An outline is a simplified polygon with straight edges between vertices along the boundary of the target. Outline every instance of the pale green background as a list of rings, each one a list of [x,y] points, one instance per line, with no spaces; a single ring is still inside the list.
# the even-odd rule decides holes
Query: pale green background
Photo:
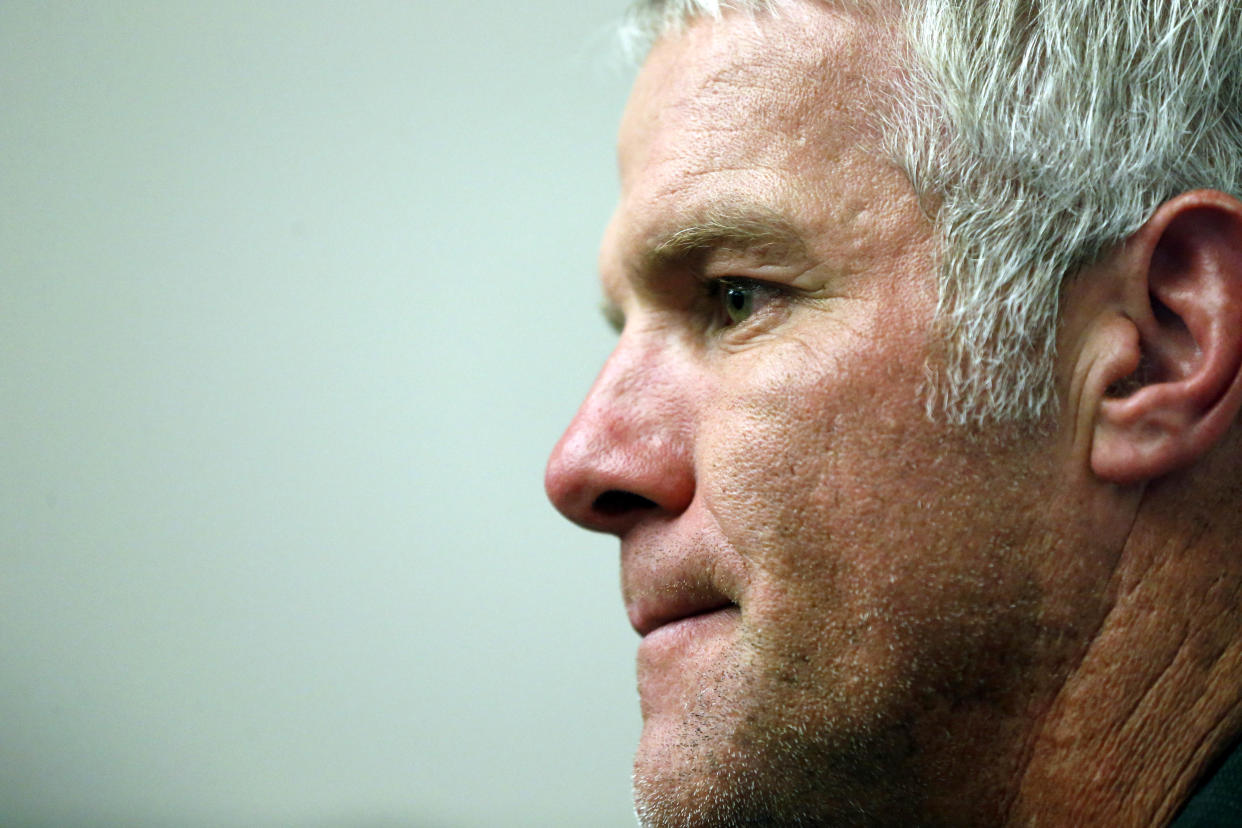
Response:
[[[630,826],[629,760],[638,729],[630,632],[617,590],[615,540],[574,529],[549,508],[540,489],[544,459],[611,346],[596,310],[595,248],[615,195],[612,141],[629,74],[611,55],[609,27],[623,0],[315,2],[2,2],[0,21],[0,826]]]

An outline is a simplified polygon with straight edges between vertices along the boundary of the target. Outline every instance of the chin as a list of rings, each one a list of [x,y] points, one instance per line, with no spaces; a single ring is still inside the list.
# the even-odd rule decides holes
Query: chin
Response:
[[[904,782],[912,778],[900,757],[909,754],[910,743],[902,727],[884,734],[848,728],[848,732],[813,734],[795,725],[774,723],[763,711],[750,711],[732,716],[712,716],[702,711],[691,711],[682,722],[647,721],[635,760],[633,790],[636,816],[642,828],[731,828],[743,826],[906,825],[922,824],[917,813],[921,797]]]
[[[634,767],[633,790],[636,817],[643,828],[725,828],[744,825],[813,824],[805,821],[789,822],[778,820],[768,804],[769,797],[746,782],[747,773],[734,756],[711,757],[710,768],[685,767],[686,762],[666,761],[675,757],[647,756],[641,747]]]

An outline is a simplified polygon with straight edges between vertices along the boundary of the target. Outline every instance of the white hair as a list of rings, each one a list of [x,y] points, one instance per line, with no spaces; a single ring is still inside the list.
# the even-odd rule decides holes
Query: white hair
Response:
[[[1056,401],[1053,368],[1063,283],[1140,228],[1157,206],[1181,192],[1204,187],[1242,195],[1242,4],[1236,0],[902,0],[901,24],[908,47],[903,85],[884,124],[886,147],[935,219],[942,249],[937,319],[945,349],[943,364],[933,373],[927,409],[957,423],[1036,420],[1053,411]],[[631,10],[626,37],[640,49],[692,18],[733,9],[757,15],[791,0],[639,0]]]

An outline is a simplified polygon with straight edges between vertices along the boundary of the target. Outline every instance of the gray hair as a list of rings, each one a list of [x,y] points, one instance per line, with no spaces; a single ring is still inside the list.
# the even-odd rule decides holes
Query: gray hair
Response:
[[[937,319],[945,350],[943,364],[931,376],[928,410],[958,424],[1040,420],[1055,408],[1054,362],[1063,283],[1139,229],[1158,206],[1181,192],[1204,187],[1242,194],[1242,3],[1237,0],[901,0],[901,24],[909,48],[902,87],[884,123],[886,148],[934,216],[941,244]],[[760,15],[790,0],[639,0],[631,10],[627,37],[641,48],[698,15],[719,17],[727,8]],[[875,0],[853,0],[849,5],[875,7]]]

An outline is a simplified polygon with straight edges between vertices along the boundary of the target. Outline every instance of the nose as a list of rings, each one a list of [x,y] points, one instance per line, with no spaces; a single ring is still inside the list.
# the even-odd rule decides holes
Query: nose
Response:
[[[577,414],[551,454],[544,482],[550,500],[566,518],[589,529],[622,535],[643,520],[679,515],[693,501],[695,486],[692,457],[691,386],[686,375],[660,346],[641,343],[626,333],[604,367]]]

